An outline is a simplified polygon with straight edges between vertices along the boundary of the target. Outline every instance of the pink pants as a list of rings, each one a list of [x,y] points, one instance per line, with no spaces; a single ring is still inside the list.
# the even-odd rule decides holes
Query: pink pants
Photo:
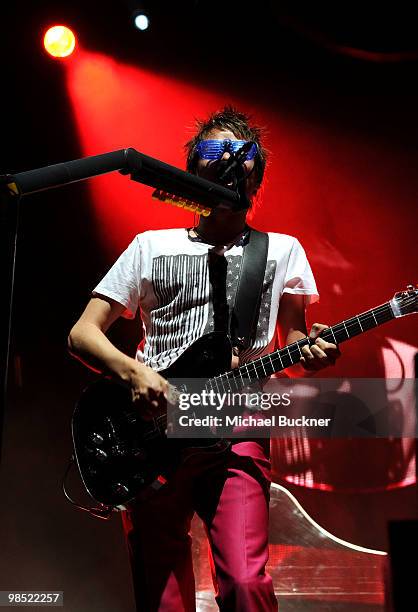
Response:
[[[278,610],[271,577],[265,571],[268,554],[268,515],[270,476],[268,440],[242,441],[236,440],[230,451],[220,454],[202,453],[189,458],[177,471],[174,477],[152,497],[123,513],[123,524],[128,544],[133,575],[137,612],[195,612],[195,590],[191,551],[190,523],[195,510],[205,524],[213,558],[216,599],[221,611],[265,612]]]

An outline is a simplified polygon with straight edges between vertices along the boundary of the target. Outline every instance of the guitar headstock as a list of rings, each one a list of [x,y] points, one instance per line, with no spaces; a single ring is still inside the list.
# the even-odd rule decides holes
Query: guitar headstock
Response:
[[[405,291],[399,292],[396,293],[393,298],[390,302],[395,317],[399,317],[418,312],[418,286],[408,285]]]

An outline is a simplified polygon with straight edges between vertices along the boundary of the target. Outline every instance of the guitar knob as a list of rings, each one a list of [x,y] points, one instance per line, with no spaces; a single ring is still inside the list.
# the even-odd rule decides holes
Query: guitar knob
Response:
[[[112,484],[112,489],[115,494],[120,495],[125,495],[129,493],[129,490],[127,486],[120,482],[119,482]]]
[[[412,291],[414,290],[414,286],[410,284],[408,285],[407,286],[407,291]]]
[[[104,451],[102,449],[96,448],[95,451],[95,455],[98,460],[102,461],[106,461],[108,458],[108,454]]]
[[[102,444],[104,441],[104,437],[99,434],[95,432],[92,435],[91,433],[90,439],[93,444]]]
[[[94,455],[95,459],[99,460],[101,462],[105,462],[108,458],[108,454],[100,448],[96,448],[92,449],[87,447],[87,449],[86,449],[89,454]]]

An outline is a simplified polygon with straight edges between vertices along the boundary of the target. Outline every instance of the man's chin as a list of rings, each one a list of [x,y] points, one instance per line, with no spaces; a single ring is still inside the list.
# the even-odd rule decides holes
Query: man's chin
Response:
[[[224,210],[230,212],[234,211],[233,210],[232,207],[227,204],[221,203],[220,203],[216,206],[216,210]]]
[[[226,204],[220,203],[213,210],[212,215],[214,212],[217,216],[219,215],[223,215],[228,216],[235,215],[242,211],[238,211],[231,208],[232,207]]]
[[[211,216],[216,218],[221,217],[233,217],[235,214],[231,207],[224,204],[219,204],[212,209],[212,213]]]

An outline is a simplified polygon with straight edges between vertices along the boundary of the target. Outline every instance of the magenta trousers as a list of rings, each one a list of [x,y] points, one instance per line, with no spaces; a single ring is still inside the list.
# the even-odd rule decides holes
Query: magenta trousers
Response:
[[[131,561],[137,612],[195,612],[195,584],[192,564],[190,526],[194,511],[204,521],[211,548],[213,572],[216,600],[221,611],[230,612],[266,612],[278,610],[271,577],[265,571],[268,554],[268,518],[270,479],[269,440],[235,441],[227,453],[200,453],[189,458],[177,471],[173,478],[147,501],[132,505],[122,516]]]

